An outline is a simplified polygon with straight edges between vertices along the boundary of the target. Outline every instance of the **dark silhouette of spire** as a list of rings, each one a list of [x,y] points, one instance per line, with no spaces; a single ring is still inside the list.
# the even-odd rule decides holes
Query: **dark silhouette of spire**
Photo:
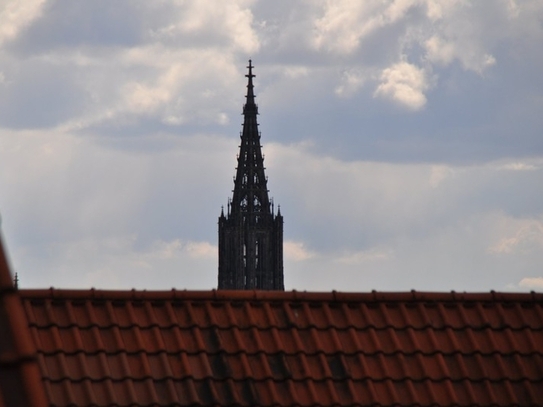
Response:
[[[219,220],[219,289],[251,289],[284,290],[282,249],[283,231],[283,219],[279,212],[276,216],[269,199],[257,120],[258,110],[255,100],[252,68],[252,63],[249,59],[246,102],[243,108],[244,120],[232,200],[229,201],[226,216],[221,208]]]

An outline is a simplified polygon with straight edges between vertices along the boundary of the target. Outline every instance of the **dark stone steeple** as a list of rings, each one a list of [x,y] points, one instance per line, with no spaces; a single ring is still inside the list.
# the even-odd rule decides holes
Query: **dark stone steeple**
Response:
[[[253,81],[252,64],[249,59],[246,102],[243,109],[244,120],[232,199],[228,204],[226,216],[223,209],[219,218],[219,266],[218,289],[245,289],[284,290],[283,275],[283,219],[279,210],[275,215],[273,205],[269,199],[257,120],[258,110],[255,100]]]

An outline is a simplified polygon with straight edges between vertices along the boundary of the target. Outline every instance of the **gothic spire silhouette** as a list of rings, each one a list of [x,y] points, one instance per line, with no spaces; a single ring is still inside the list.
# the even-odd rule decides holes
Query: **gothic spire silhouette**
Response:
[[[255,102],[252,61],[249,59],[246,102],[243,108],[244,120],[232,199],[228,204],[226,216],[222,208],[219,220],[219,268],[218,289],[245,289],[284,290],[283,275],[283,219],[280,213],[274,214],[273,206],[269,199],[257,120],[258,108]]]

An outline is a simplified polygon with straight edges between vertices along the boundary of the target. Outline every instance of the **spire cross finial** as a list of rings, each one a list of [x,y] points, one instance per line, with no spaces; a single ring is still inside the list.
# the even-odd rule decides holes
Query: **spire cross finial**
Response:
[[[246,75],[244,75],[248,78],[252,78],[251,79],[256,76],[252,74],[252,69],[254,66],[252,64],[252,60],[250,58],[249,62],[249,65],[246,67],[249,69],[249,73]]]
[[[245,75],[248,79],[246,101],[244,108],[244,114],[248,113],[251,114],[258,114],[256,106],[254,100],[255,97],[253,87],[254,89],[253,83],[253,79],[255,76],[252,72],[253,65],[252,64],[252,60],[249,60],[249,65],[247,66],[249,74]]]

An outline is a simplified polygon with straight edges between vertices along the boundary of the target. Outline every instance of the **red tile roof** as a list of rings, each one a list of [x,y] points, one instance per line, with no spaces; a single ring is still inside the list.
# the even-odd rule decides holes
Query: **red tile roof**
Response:
[[[196,405],[201,406],[338,406],[370,405],[377,406],[404,405],[420,406],[487,405],[543,405],[543,294],[376,293],[355,294],[246,291],[212,291],[208,292],[72,291],[52,290],[20,290],[20,295],[38,353],[39,366],[51,405],[60,406]]]
[[[47,405],[36,358],[36,350],[29,334],[27,321],[19,298],[13,285],[12,278],[0,238],[0,407],[39,407]]]

